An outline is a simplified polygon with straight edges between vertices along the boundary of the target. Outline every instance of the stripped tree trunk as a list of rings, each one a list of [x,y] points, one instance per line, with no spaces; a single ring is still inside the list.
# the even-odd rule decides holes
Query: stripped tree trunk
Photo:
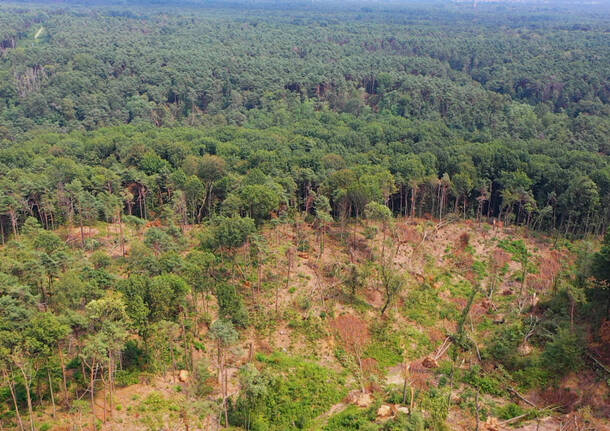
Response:
[[[3,375],[9,387],[10,391],[13,401],[16,415],[19,426],[20,431],[25,431],[21,415],[19,409],[13,382],[9,377],[7,372],[4,368],[3,371]]]

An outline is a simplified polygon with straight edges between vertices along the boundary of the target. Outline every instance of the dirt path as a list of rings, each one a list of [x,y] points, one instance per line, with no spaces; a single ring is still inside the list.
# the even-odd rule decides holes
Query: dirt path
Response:
[[[38,38],[42,33],[44,31],[44,27],[41,27],[36,33],[34,37],[34,39],[38,39]]]
[[[401,385],[404,383],[404,379],[403,372],[404,368],[403,364],[399,364],[388,369],[386,377],[386,385]]]

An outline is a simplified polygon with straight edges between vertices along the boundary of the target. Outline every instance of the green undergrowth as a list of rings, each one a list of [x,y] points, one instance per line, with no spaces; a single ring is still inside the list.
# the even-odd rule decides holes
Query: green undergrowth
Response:
[[[425,283],[409,291],[406,296],[403,309],[404,316],[411,320],[416,322],[421,325],[427,327],[433,326],[439,319],[448,318],[453,318],[456,314],[456,310],[454,306],[442,300],[438,295],[438,291]]]
[[[376,429],[375,426],[374,421],[376,417],[375,412],[370,409],[363,409],[353,405],[350,405],[343,411],[332,416],[328,421],[326,425],[321,428],[322,431],[346,431],[372,429]]]
[[[416,327],[408,326],[401,330],[401,336],[404,341],[403,343],[404,355],[406,359],[415,359],[426,355],[435,349],[435,347],[426,333]]]
[[[252,374],[247,383],[248,389],[244,391],[231,407],[230,418],[231,425],[239,426],[255,431],[283,431],[307,429],[315,418],[323,413],[346,396],[348,389],[344,375],[307,359],[277,352],[269,355],[258,354],[256,358],[260,369]]]
[[[303,315],[300,313],[293,310],[289,310],[285,313],[285,317],[288,321],[288,326],[301,336],[308,342],[310,346],[314,348],[317,341],[328,335],[328,331],[325,326],[325,321],[318,315],[313,312],[308,312]]]
[[[373,324],[371,328],[372,341],[368,346],[363,356],[375,359],[379,367],[382,369],[398,364],[402,361],[403,349],[400,339],[396,335],[395,331],[384,322]]]
[[[354,406],[349,406],[344,410],[332,416],[328,421],[326,425],[318,429],[322,431],[422,431],[435,429],[429,421],[426,421],[421,413],[415,411],[412,415],[399,414],[392,418],[382,423],[375,423],[377,404],[368,409],[364,409]]]
[[[361,408],[351,405],[330,417],[323,427],[311,429],[317,431],[403,431],[443,431],[448,430],[446,423],[448,412],[448,391],[434,388],[428,391],[416,391],[417,403],[421,408],[416,408],[411,414],[397,413],[388,420],[381,422],[377,421],[377,410],[382,403],[379,399],[368,408]],[[386,402],[394,402],[399,401],[392,396]]]
[[[506,395],[506,387],[507,383],[505,377],[500,374],[502,373],[487,373],[482,370],[480,366],[476,365],[471,368],[463,372],[461,378],[462,382],[469,384],[481,393],[496,396],[502,396]]]
[[[158,392],[153,392],[140,402],[136,408],[138,416],[140,416],[140,422],[145,426],[147,430],[158,431],[165,429],[165,423],[174,422],[178,417],[180,413],[181,407],[177,400],[168,399]]]

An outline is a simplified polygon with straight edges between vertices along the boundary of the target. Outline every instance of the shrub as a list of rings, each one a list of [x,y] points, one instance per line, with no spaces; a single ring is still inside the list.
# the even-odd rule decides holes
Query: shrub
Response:
[[[198,361],[195,365],[195,369],[193,381],[193,390],[197,396],[202,397],[209,395],[213,390],[213,385],[209,383],[213,377],[209,370],[209,364],[207,360],[202,359]]]
[[[376,226],[366,226],[364,231],[364,235],[366,239],[370,240],[374,239],[378,232],[378,230]]]
[[[140,382],[140,372],[136,370],[129,371],[127,370],[118,370],[115,374],[115,382],[117,386],[123,386],[123,387],[136,384]]]
[[[423,356],[423,355],[432,351],[435,347],[426,333],[413,326],[405,326],[401,332],[401,336],[405,342],[403,346],[404,351],[403,352],[404,356],[411,359]]]
[[[446,391],[433,388],[427,393],[425,395],[422,401],[422,408],[429,413],[428,424],[428,428],[437,431],[443,431],[447,430],[447,426],[445,422],[448,416],[449,406],[449,399]]]
[[[127,340],[123,349],[123,368],[127,370],[143,369],[150,359],[145,351],[136,340]]]
[[[502,382],[495,376],[483,373],[480,366],[474,365],[468,372],[464,374],[463,379],[464,382],[469,384],[476,388],[483,393],[497,396],[501,396],[505,393],[502,387]]]
[[[418,412],[414,412],[410,415],[400,414],[395,418],[385,423],[381,429],[383,431],[424,431],[425,427],[425,422],[423,416]]]
[[[534,358],[534,359],[526,362],[521,369],[512,372],[512,378],[517,381],[520,388],[527,391],[533,388],[537,388],[546,387],[549,383],[552,377],[552,373],[542,362],[539,358]]]
[[[518,368],[519,363],[518,353],[517,349],[522,340],[524,335],[522,326],[519,324],[515,324],[503,327],[494,334],[492,343],[487,350],[486,353],[509,369],[514,369]]]
[[[299,252],[308,252],[311,250],[311,246],[309,241],[306,239],[301,239],[298,241],[297,250]]]
[[[243,303],[241,296],[237,291],[233,284],[224,283],[218,285],[216,293],[219,309],[219,317],[226,319],[230,319],[236,326],[245,327],[248,323],[248,313],[246,308]]]
[[[174,411],[179,411],[179,405],[174,402],[167,399],[163,397],[163,395],[157,392],[153,392],[146,397],[139,405],[139,410],[143,412],[151,412]]]
[[[499,418],[505,420],[511,419],[518,416],[523,415],[526,411],[522,408],[516,404],[512,403],[505,404],[507,405],[496,408],[494,414]]]
[[[554,336],[552,341],[547,344],[542,356],[542,360],[545,366],[559,377],[564,375],[571,371],[577,371],[582,368],[583,364],[584,343],[583,338],[578,334],[567,329],[560,329],[558,333]]]
[[[169,234],[165,230],[156,227],[152,227],[146,232],[144,240],[144,244],[151,249],[158,255],[162,253],[170,250],[174,248],[175,242]]]
[[[85,240],[85,244],[84,246],[85,250],[89,251],[93,251],[99,249],[102,245],[100,241],[94,238],[89,238]]]
[[[142,218],[131,215],[126,215],[124,216],[123,217],[123,221],[129,226],[135,229],[139,232],[147,224],[147,220],[146,220]]]
[[[98,250],[91,255],[89,259],[93,265],[95,269],[102,269],[107,267],[111,265],[111,259],[109,255],[103,251]]]
[[[333,371],[310,361],[275,353],[269,356],[257,354],[257,359],[267,365],[257,379],[265,382],[265,391],[247,391],[241,394],[235,404],[230,406],[230,424],[237,426],[246,426],[245,419],[249,418],[251,430],[287,431],[307,428],[312,419],[321,414],[344,397],[347,391],[340,375]],[[248,415],[243,414],[248,411]]]
[[[368,424],[375,419],[373,414],[369,411],[361,409],[353,405],[351,405],[343,411],[331,417],[323,428],[324,431],[342,431],[361,430]]]

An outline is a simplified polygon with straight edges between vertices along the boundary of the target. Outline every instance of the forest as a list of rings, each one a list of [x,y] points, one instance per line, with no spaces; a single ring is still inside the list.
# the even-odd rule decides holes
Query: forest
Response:
[[[0,4],[0,431],[144,430],[477,431],[601,431],[610,426],[610,14],[605,4],[405,2],[371,3],[116,1],[13,2]]]

